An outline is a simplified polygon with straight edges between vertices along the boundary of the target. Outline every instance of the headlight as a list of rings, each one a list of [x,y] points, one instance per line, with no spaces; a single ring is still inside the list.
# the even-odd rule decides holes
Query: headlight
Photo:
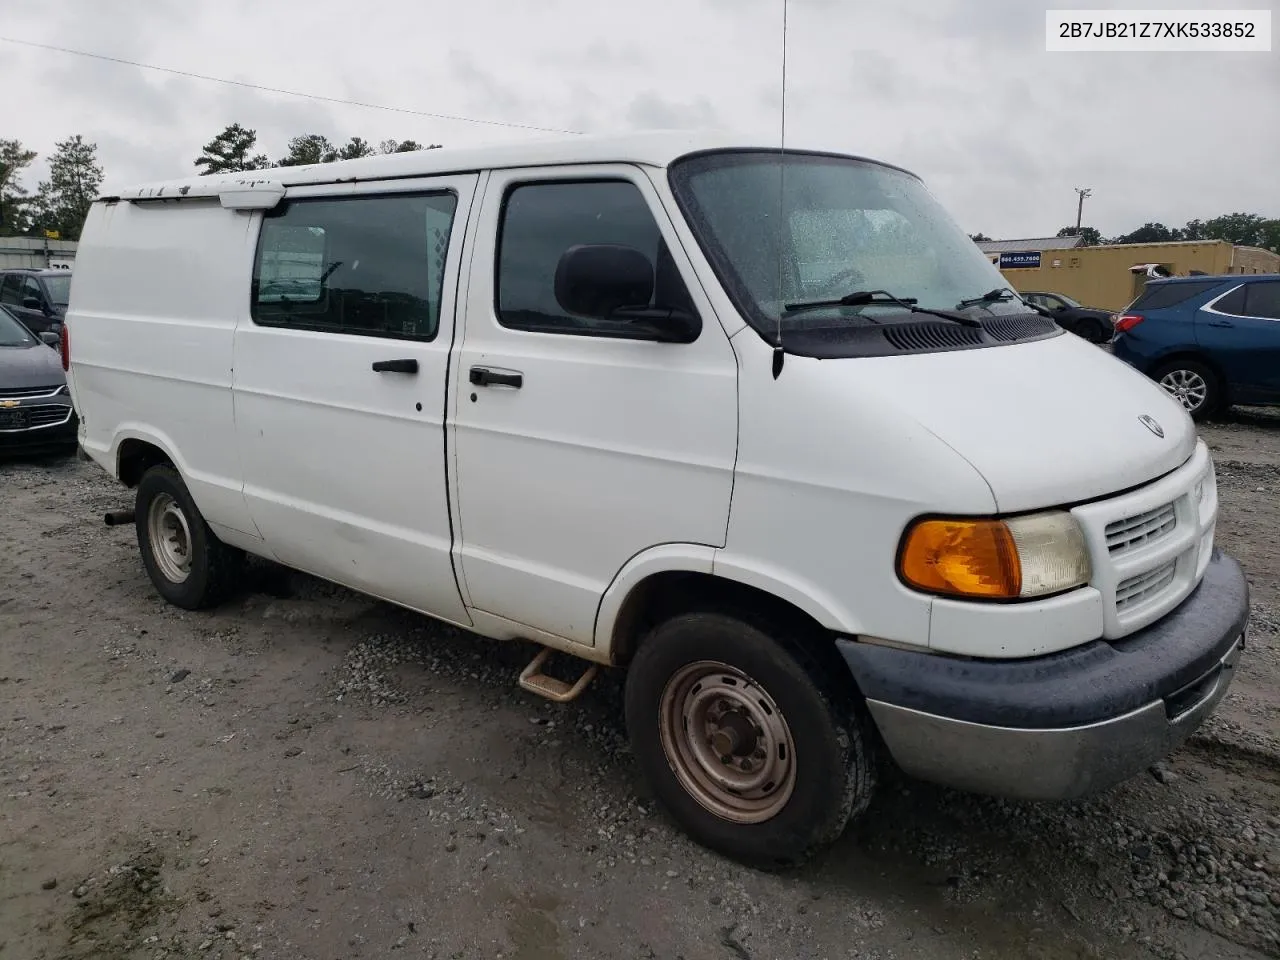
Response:
[[[1057,593],[1088,583],[1091,571],[1086,543],[1076,521],[1067,512],[1052,511],[1005,520],[975,519],[923,519],[907,530],[899,553],[898,574],[907,585],[931,593],[972,598],[1001,599],[1035,598]]]

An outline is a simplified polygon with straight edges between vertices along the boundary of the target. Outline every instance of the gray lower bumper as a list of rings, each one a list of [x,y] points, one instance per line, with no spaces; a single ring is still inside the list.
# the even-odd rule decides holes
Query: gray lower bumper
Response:
[[[1039,800],[1069,799],[1092,793],[1127,779],[1175,750],[1201,725],[1228,691],[1243,642],[1239,639],[1219,664],[1183,692],[1181,701],[1157,700],[1118,717],[1084,725],[1058,729],[1024,729],[984,725],[944,717],[875,700],[867,700],[871,713],[895,762],[909,775],[960,789],[992,795]]]
[[[1249,615],[1249,587],[1238,562],[1215,549],[1200,584],[1182,604],[1159,621],[1118,641],[1100,640],[1044,656],[1011,660],[954,658],[838,638],[836,644],[868,704],[886,746],[900,767],[920,778],[982,793],[1036,799],[1067,799],[1100,790],[1137,773],[1174,750],[1205,720],[1226,693],[1243,646]]]

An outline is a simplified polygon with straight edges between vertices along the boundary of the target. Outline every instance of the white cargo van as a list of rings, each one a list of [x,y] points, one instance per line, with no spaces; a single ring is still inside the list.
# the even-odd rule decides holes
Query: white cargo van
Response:
[[[66,342],[83,450],[137,494],[133,515],[145,568],[165,599],[191,609],[225,598],[249,552],[494,638],[529,640],[541,648],[520,684],[551,699],[572,700],[602,665],[626,667],[626,721],[641,770],[675,819],[704,844],[761,864],[795,863],[832,840],[871,799],[877,754],[919,777],[973,791],[1040,799],[1081,796],[1135,774],[1185,740],[1223,697],[1244,642],[1249,594],[1240,566],[1214,548],[1217,493],[1212,460],[1179,404],[1146,378],[1032,311],[909,171],[834,153],[742,147],[703,135],[654,135],[423,152],[110,190],[94,204],[80,243]],[[576,683],[542,672],[551,649],[588,661]]]

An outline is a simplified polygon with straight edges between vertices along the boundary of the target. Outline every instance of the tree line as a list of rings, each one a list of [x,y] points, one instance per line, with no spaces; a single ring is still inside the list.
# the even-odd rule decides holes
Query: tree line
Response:
[[[1148,222],[1135,230],[1106,239],[1093,227],[1064,227],[1057,231],[1056,236],[1062,238],[1081,235],[1085,245],[1139,244],[1205,240],[1222,240],[1238,245],[1258,247],[1280,253],[1280,218],[1267,218],[1257,214],[1236,212],[1205,220],[1193,219],[1181,227],[1170,227],[1158,222]],[[993,239],[979,233],[970,235],[975,242]]]
[[[50,233],[65,239],[78,239],[83,222],[102,182],[103,170],[97,159],[97,146],[77,134],[57,143],[49,160],[49,175],[31,193],[23,183],[23,175],[38,155],[15,139],[0,139],[0,236],[44,236]],[[325,163],[376,155],[435,149],[441,144],[424,145],[414,140],[383,140],[376,146],[355,135],[340,145],[315,132],[290,138],[284,155],[274,160],[258,149],[257,131],[233,122],[204,145],[193,163],[201,175],[241,172],[268,168]],[[1203,221],[1195,218],[1179,228],[1152,221],[1128,233],[1105,239],[1095,227],[1062,227],[1057,237],[1081,235],[1087,245],[1165,242],[1183,240],[1221,240],[1280,252],[1280,219],[1236,212]],[[992,239],[980,233],[970,235],[976,241]]]
[[[294,137],[288,143],[285,155],[273,161],[264,153],[257,152],[257,132],[235,123],[227,127],[205,145],[194,163],[201,175],[249,171],[268,168],[305,165],[354,159],[381,154],[400,153],[440,148],[440,144],[423,145],[413,140],[383,140],[375,147],[361,137],[353,136],[344,145],[336,145],[323,135],[312,133]]]
[[[90,206],[96,197],[103,178],[103,170],[97,160],[96,144],[86,142],[80,134],[56,143],[49,161],[49,177],[38,184],[33,196],[22,182],[22,174],[39,155],[15,139],[0,139],[0,236],[53,235],[66,239],[77,239]]]
[[[97,156],[97,144],[85,141],[79,134],[57,142],[49,159],[49,175],[31,191],[24,182],[24,174],[39,155],[16,139],[0,139],[0,236],[49,236],[77,241],[93,200],[97,197],[105,174]],[[257,149],[257,131],[233,123],[206,143],[192,163],[201,175],[247,171],[280,166],[294,166],[438,148],[439,144],[424,145],[414,140],[383,140],[376,146],[355,135],[343,144],[335,144],[323,135],[312,133],[290,138],[284,155],[275,160]]]

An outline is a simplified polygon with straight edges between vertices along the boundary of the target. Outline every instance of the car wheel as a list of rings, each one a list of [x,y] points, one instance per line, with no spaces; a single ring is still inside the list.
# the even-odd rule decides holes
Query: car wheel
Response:
[[[209,528],[177,471],[168,465],[156,465],[147,470],[136,489],[135,526],[144,566],[157,591],[170,603],[186,609],[201,609],[217,605],[233,591],[243,562],[243,553],[219,541]]]
[[[1108,342],[1111,338],[1111,328],[1101,320],[1095,318],[1088,321],[1083,325],[1083,336],[1092,343],[1099,344]]]
[[[732,858],[768,869],[799,864],[835,840],[852,818],[866,809],[875,787],[875,766],[864,710],[851,691],[830,686],[830,673],[802,663],[804,657],[786,649],[786,630],[765,630],[746,620],[712,611],[680,614],[660,624],[647,637],[629,667],[625,693],[626,720],[634,754],[649,785],[676,822],[697,841]]]
[[[1215,373],[1205,365],[1195,360],[1176,360],[1162,366],[1154,372],[1153,377],[1165,391],[1178,400],[1195,421],[1201,421],[1215,414],[1222,402],[1222,394],[1219,380]]]

